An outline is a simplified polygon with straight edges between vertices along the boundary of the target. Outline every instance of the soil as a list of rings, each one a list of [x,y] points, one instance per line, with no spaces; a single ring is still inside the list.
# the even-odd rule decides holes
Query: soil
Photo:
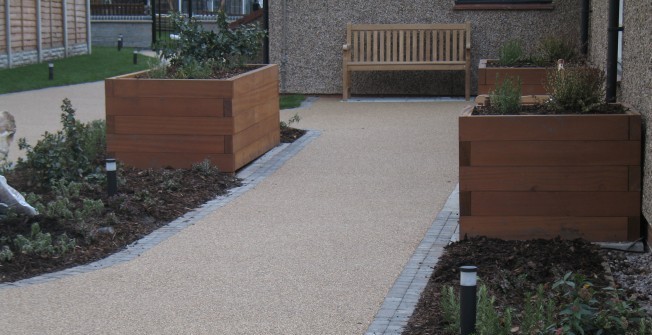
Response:
[[[38,223],[42,232],[51,234],[53,241],[63,233],[77,241],[73,250],[58,256],[47,254],[26,254],[15,252],[11,261],[0,261],[0,282],[11,282],[92,262],[106,257],[123,249],[127,246],[186,213],[219,196],[227,193],[229,189],[241,185],[240,180],[233,175],[221,173],[215,168],[204,167],[192,169],[156,169],[142,170],[131,168],[121,168],[118,174],[119,183],[117,195],[109,198],[102,186],[89,186],[82,188],[79,195],[92,199],[102,200],[105,205],[103,213],[91,222],[80,223],[62,219],[55,219],[41,215],[31,218],[16,217],[6,218],[0,221],[0,241],[4,239],[13,241],[18,234],[29,237],[33,223]],[[27,184],[26,179],[18,173],[9,173],[5,175],[10,185],[24,194],[40,191]],[[286,127],[281,133],[281,137],[290,143],[300,137],[305,131]],[[44,203],[55,198],[52,194],[41,194]]]
[[[306,130],[293,128],[289,127],[282,127],[281,130],[281,142],[284,143],[291,143],[295,141],[306,133]]]
[[[218,79],[216,80],[228,79],[261,67],[261,66],[252,65],[252,66],[241,67],[226,69],[215,69],[211,75],[207,78],[201,78],[204,79]],[[179,77],[178,72],[178,67],[170,66],[166,68],[166,79],[174,79]],[[135,77],[141,79],[146,79],[150,78],[150,72],[145,72]],[[194,79],[192,78],[183,78],[186,79]]]
[[[602,251],[597,245],[581,240],[544,240],[508,241],[480,237],[459,241],[446,247],[419,301],[403,335],[448,334],[445,330],[445,324],[441,317],[442,311],[440,304],[441,291],[444,286],[459,287],[459,266],[474,265],[478,267],[478,277],[480,282],[486,285],[490,294],[496,297],[495,305],[500,312],[510,305],[516,312],[513,320],[518,320],[524,305],[526,294],[536,292],[538,285],[543,285],[547,292],[553,284],[569,272],[583,275],[597,287],[605,287],[610,285],[625,289],[627,295],[638,302],[644,308],[650,305],[652,292],[649,285],[652,281],[649,268],[650,254],[626,254],[620,251]],[[612,277],[606,275],[611,268]]]
[[[476,106],[471,114],[476,115],[554,115],[583,114],[576,111],[558,110],[547,104],[536,104],[534,105],[523,105],[517,112],[509,114],[503,114],[498,109],[493,106]],[[623,114],[628,110],[620,104],[603,104],[593,107],[590,112],[585,113],[587,114]]]

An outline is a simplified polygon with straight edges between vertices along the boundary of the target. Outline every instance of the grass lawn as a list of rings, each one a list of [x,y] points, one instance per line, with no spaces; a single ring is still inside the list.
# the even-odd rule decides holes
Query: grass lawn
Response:
[[[54,65],[54,80],[48,80],[48,62],[0,70],[0,94],[75,84],[98,81],[114,76],[147,69],[150,58],[143,55],[138,55],[138,65],[133,65],[133,48],[124,48],[119,52],[116,47],[105,47],[93,46],[91,55],[76,56],[52,61]]]
[[[280,109],[287,109],[299,107],[304,100],[305,100],[305,96],[296,94],[293,94],[289,95],[281,95],[280,98]]]

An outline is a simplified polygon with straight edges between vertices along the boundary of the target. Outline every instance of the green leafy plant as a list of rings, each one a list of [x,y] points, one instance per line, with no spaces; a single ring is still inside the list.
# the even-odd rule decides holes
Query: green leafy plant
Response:
[[[525,298],[525,303],[522,320],[521,319],[520,329],[522,334],[537,334],[538,330],[546,329],[550,325],[554,323],[556,313],[554,301],[550,299],[546,299],[546,297],[543,285],[539,285],[536,294],[528,294]]]
[[[442,313],[442,318],[446,325],[446,331],[452,333],[459,332],[460,328],[460,302],[458,297],[455,291],[452,286],[446,286],[442,288],[440,302]]]
[[[501,315],[495,307],[495,297],[489,295],[486,285],[480,284],[478,287],[476,317],[476,335],[489,335],[510,334],[512,326],[512,316],[513,312],[511,308],[507,308]],[[446,331],[450,334],[458,334],[460,329],[460,303],[459,298],[452,286],[444,286],[442,292],[440,302],[443,320],[446,324]]]
[[[501,114],[516,114],[520,108],[521,94],[521,81],[519,77],[514,78],[509,76],[500,81],[498,77],[496,79],[497,84],[495,91],[490,93],[490,104]]]
[[[517,40],[509,40],[504,44],[500,47],[499,52],[498,64],[501,66],[513,66],[517,64],[524,59],[525,55],[521,41]]]
[[[29,237],[26,237],[22,235],[17,235],[13,242],[17,252],[27,254],[61,255],[71,250],[76,246],[76,242],[74,239],[70,239],[65,233],[61,235],[53,242],[50,233],[42,233],[38,223],[33,223],[31,227],[31,233]]]
[[[4,244],[2,248],[0,251],[0,262],[4,262],[12,260],[14,255],[9,246],[5,245]]]
[[[576,62],[580,59],[579,52],[576,45],[573,44],[569,38],[553,36],[546,36],[540,40],[539,44],[536,49],[532,59],[535,64],[541,66],[548,66],[556,64],[559,59],[563,59],[567,63],[572,63]]]
[[[29,171],[29,180],[32,185],[47,189],[54,182],[59,180],[78,181],[91,174],[101,172],[101,163],[105,151],[104,122],[94,122],[87,125],[76,120],[74,109],[69,99],[64,99],[61,108],[61,123],[63,128],[55,133],[46,132],[34,147],[30,146],[23,137],[19,141],[19,149],[26,151],[26,159],[19,159],[15,168]]]
[[[287,123],[283,121],[280,122],[280,125],[281,129],[287,128],[291,127],[292,124],[300,122],[301,118],[298,114],[299,113],[295,113],[288,121]]]
[[[476,335],[486,335],[509,334],[512,327],[512,309],[508,307],[501,316],[495,307],[495,297],[489,295],[486,285],[482,284],[478,287],[477,317],[476,328]]]
[[[567,67],[562,70],[552,70],[548,72],[546,85],[546,89],[551,98],[551,104],[557,111],[565,111],[587,113],[598,106],[604,104],[604,85],[605,79],[603,71],[598,68],[579,66],[577,67]]]
[[[582,334],[598,334],[605,335],[628,334],[649,334],[650,319],[644,311],[633,304],[620,298],[623,292],[610,287],[604,288],[597,288],[583,277],[569,272],[565,274],[563,278],[554,283],[553,289],[556,293],[557,304],[562,307],[558,314],[558,321],[553,327],[558,333],[571,335]]]
[[[229,28],[226,14],[221,10],[217,16],[217,29],[213,31],[205,30],[200,22],[192,18],[187,18],[179,13],[172,13],[171,21],[176,38],[162,41],[154,48],[161,53],[161,59],[170,64],[163,72],[167,77],[182,78],[208,78],[215,71],[227,70],[241,67],[250,59],[257,55],[262,47],[262,42],[265,32],[256,24],[242,25],[234,29]],[[160,69],[154,73],[161,74]]]
[[[633,302],[623,299],[624,293],[611,287],[597,288],[584,277],[569,272],[551,285],[539,285],[535,294],[527,294],[524,307],[517,319],[512,316],[517,315],[508,305],[501,314],[495,306],[495,297],[490,295],[487,287],[483,284],[478,285],[476,335],[507,335],[511,334],[532,335],[581,335],[597,334],[604,335],[652,335],[652,319]],[[459,321],[460,303],[453,287],[446,286],[442,289],[440,303],[447,334],[458,334],[460,327]]]

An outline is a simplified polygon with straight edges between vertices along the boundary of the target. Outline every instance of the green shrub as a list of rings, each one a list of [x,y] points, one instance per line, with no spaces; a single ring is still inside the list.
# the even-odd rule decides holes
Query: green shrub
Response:
[[[442,312],[442,318],[446,325],[445,330],[451,333],[455,333],[459,332],[460,328],[460,302],[458,297],[452,286],[446,286],[442,288],[440,303]]]
[[[280,128],[283,129],[290,127],[292,124],[297,123],[297,124],[300,122],[301,118],[298,114],[299,113],[295,113],[288,121],[287,123],[283,121],[280,122]]]
[[[516,114],[520,108],[521,96],[521,80],[517,77],[515,78],[507,76],[501,82],[497,76],[496,81],[497,82],[495,91],[490,93],[490,105],[494,108],[501,114]]]
[[[72,181],[78,181],[93,173],[100,173],[105,150],[105,137],[104,124],[100,121],[84,124],[75,119],[75,111],[69,99],[63,99],[61,122],[63,128],[55,133],[46,132],[34,147],[30,146],[23,137],[19,141],[19,149],[26,151],[26,159],[19,159],[16,165],[16,169],[23,169],[29,171],[28,175],[30,184],[43,188],[48,189],[52,183],[59,180]]]
[[[542,39],[537,47],[534,55],[532,58],[537,65],[544,66],[548,66],[556,64],[559,59],[563,59],[567,63],[577,62],[579,59],[579,52],[577,48],[570,39],[553,36],[547,36]]]
[[[73,249],[76,245],[76,241],[74,239],[70,239],[65,233],[61,235],[53,242],[50,233],[45,233],[41,232],[40,227],[38,223],[33,223],[31,227],[31,233],[29,238],[22,235],[17,235],[13,242],[14,246],[18,252],[25,254],[56,255],[62,255]]]
[[[546,85],[546,89],[551,98],[552,107],[560,111],[568,111],[584,113],[588,113],[594,108],[604,103],[604,85],[605,79],[603,71],[597,68],[578,66],[580,67],[567,67],[562,70],[552,70],[548,72]]]
[[[262,47],[262,40],[266,33],[257,24],[243,25],[230,30],[225,12],[219,11],[217,18],[217,32],[204,30],[202,24],[193,18],[188,19],[179,13],[173,13],[171,19],[174,31],[178,39],[165,40],[155,45],[155,50],[160,51],[162,59],[169,62],[169,68],[163,72],[176,78],[205,78],[211,75],[214,70],[226,70],[241,67],[250,59],[258,55]]]
[[[486,286],[482,284],[478,286],[476,329],[476,335],[508,335],[512,334],[535,335],[557,334],[570,335],[586,334],[615,335],[652,335],[652,318],[634,302],[623,299],[625,293],[610,287],[598,288],[581,276],[568,273],[545,290],[543,285],[539,286],[536,293],[527,295],[524,308],[516,324],[512,318],[513,310],[508,306],[501,314],[494,305],[495,297],[489,295]],[[444,286],[440,302],[443,320],[447,334],[458,334],[460,306],[459,299],[452,287]]]
[[[513,66],[517,64],[524,59],[524,53],[522,43],[518,40],[509,40],[499,48],[499,55],[498,64],[501,66]]]
[[[14,255],[13,253],[7,245],[3,245],[2,250],[0,250],[0,262],[4,262],[12,260]]]

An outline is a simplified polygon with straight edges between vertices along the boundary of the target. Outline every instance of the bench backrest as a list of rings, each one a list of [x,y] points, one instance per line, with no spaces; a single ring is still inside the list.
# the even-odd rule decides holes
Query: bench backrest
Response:
[[[423,62],[466,62],[466,48],[470,48],[470,23],[461,24],[347,24],[347,42],[350,46],[350,62],[397,62],[401,63],[408,62],[416,63]]]

